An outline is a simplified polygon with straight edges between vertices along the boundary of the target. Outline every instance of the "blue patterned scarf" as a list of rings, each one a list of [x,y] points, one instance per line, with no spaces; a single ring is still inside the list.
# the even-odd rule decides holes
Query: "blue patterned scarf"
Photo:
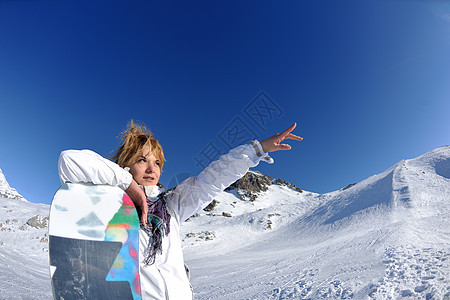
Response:
[[[156,254],[158,253],[162,254],[162,239],[170,233],[170,215],[167,209],[166,200],[167,195],[172,191],[166,191],[162,193],[155,197],[151,197],[147,195],[148,213],[148,218],[147,216],[148,223],[145,225],[141,225],[143,230],[149,235],[149,242],[147,247],[144,253],[145,258],[144,261],[146,265],[151,265],[155,262]]]

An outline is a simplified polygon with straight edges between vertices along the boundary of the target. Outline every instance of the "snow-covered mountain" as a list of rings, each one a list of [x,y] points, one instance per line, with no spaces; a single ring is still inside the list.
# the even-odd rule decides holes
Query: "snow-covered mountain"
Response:
[[[317,194],[305,191],[280,179],[274,179],[257,172],[252,171],[216,198],[206,209],[183,224],[182,233],[185,259],[191,270],[191,278],[197,299],[450,299],[450,146],[443,146],[414,159],[403,160],[384,172],[337,191],[325,194]],[[32,219],[45,226],[49,206],[0,198],[0,220],[2,224],[0,234],[0,262],[3,266],[0,277],[1,299],[48,299],[51,294],[48,276],[45,228],[36,228],[26,223]]]
[[[13,187],[12,189],[6,180],[6,179],[1,169],[0,170],[0,197],[2,198],[6,198],[25,201],[25,200]]]
[[[49,206],[44,204],[36,204],[28,202],[14,189],[10,187],[2,172],[0,171],[0,280],[0,299],[47,299],[51,298],[51,288],[49,280],[48,259],[48,239],[47,228],[48,222]]]
[[[450,146],[444,146],[415,159],[401,161],[386,171],[343,189],[325,194],[319,194],[297,191],[287,186],[271,185],[252,202],[239,200],[241,191],[233,190],[221,194],[214,209],[204,213],[183,225],[185,260],[191,268],[192,282],[198,299],[434,299],[450,299]]]

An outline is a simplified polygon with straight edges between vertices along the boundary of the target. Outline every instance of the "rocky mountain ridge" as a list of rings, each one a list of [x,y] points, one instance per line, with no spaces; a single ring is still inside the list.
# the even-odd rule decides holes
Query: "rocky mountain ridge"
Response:
[[[283,180],[279,178],[275,179],[270,176],[261,173],[257,171],[248,171],[244,176],[229,186],[225,191],[231,191],[236,190],[239,195],[241,200],[248,201],[255,201],[258,196],[263,192],[267,191],[270,185],[286,186],[302,194],[303,190],[293,184]]]

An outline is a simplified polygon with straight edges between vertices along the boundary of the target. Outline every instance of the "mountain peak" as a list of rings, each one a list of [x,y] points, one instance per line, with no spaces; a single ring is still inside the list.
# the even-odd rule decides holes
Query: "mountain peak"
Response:
[[[228,191],[235,189],[239,195],[241,200],[255,201],[259,194],[268,190],[269,186],[273,184],[281,186],[286,186],[298,192],[303,192],[302,190],[293,184],[279,178],[275,179],[269,176],[257,171],[250,170],[241,178],[232,184],[225,190]]]
[[[14,188],[10,187],[10,186],[6,179],[1,169],[0,170],[0,197],[5,198],[16,200],[26,201],[23,196],[20,195]]]

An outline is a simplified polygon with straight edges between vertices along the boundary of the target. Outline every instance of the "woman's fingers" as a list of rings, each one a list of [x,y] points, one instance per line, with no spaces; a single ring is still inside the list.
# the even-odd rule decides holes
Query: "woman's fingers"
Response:
[[[277,150],[290,150],[291,148],[291,146],[287,144],[279,144],[277,145],[276,146]]]
[[[297,124],[295,122],[294,124],[280,134],[279,135],[281,139],[281,140],[288,139],[293,139],[299,141],[303,140],[303,138],[293,134],[291,132],[296,128]]]
[[[282,133],[278,134],[278,142],[280,142],[284,140],[285,139],[291,139],[299,141],[303,140],[303,138],[298,136],[291,133],[296,127],[297,124],[295,122],[294,124],[284,131]]]
[[[262,141],[260,143],[262,147],[265,152],[271,152],[279,150],[290,150],[291,146],[287,144],[280,144],[283,140],[287,139],[291,139],[299,141],[303,141],[303,138],[293,134],[291,132],[296,128],[297,124],[295,122],[294,124],[284,131]]]
[[[144,225],[146,225],[147,221],[148,211],[148,207],[146,201],[145,202],[141,207],[142,214],[141,215],[141,223]]]
[[[139,186],[135,180],[133,179],[130,185],[125,191],[131,199],[135,205],[135,206],[140,208],[141,216],[141,222],[144,226],[147,222],[148,208],[146,201],[146,197],[144,192]]]
[[[303,140],[303,138],[296,135],[290,133],[286,138],[295,140],[299,141]]]
[[[285,139],[290,133],[291,132],[294,130],[297,124],[295,123],[292,125],[287,129],[280,134],[280,137],[282,137],[282,139]]]

